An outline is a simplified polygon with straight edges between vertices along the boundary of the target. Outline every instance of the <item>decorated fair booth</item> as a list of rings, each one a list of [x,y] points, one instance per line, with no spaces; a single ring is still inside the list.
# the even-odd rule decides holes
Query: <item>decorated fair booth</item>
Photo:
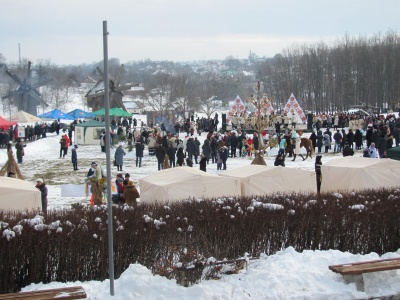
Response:
[[[294,96],[293,92],[284,108],[284,114],[285,114],[290,118],[292,123],[296,123],[298,124],[305,123],[307,118],[303,110],[297,100]]]
[[[266,95],[265,94],[261,100],[260,105],[260,112],[261,116],[268,116],[273,114],[274,112],[274,111],[273,107],[271,103]],[[255,114],[258,115],[258,110],[257,111],[256,109]]]
[[[227,120],[226,118],[227,123],[231,122],[233,124],[232,125],[236,126],[241,121],[237,118],[243,118],[244,115],[246,111],[245,104],[238,95],[235,100],[230,109],[230,110],[227,114]]]

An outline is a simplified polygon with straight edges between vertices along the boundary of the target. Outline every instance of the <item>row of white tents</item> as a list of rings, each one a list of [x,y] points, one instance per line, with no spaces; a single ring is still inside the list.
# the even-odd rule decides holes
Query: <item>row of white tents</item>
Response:
[[[147,176],[139,180],[141,195],[141,202],[172,201],[193,198],[214,198],[226,196],[244,196],[248,197],[278,193],[317,193],[315,172],[301,169],[254,165],[250,165],[221,173],[220,175],[213,175],[188,167],[182,167],[164,170]],[[377,159],[358,157],[344,157],[330,160],[322,166],[322,176],[321,193],[329,193],[383,188],[400,187],[400,162],[389,159]]]
[[[141,203],[168,202],[189,199],[207,199],[223,197],[249,197],[267,195],[279,193],[316,193],[316,176],[314,171],[270,166],[250,165],[224,172],[219,175],[214,175],[189,167],[180,167],[163,170],[149,175],[139,180]],[[400,186],[399,180],[400,176],[400,161],[388,159],[378,159],[358,157],[344,157],[333,159],[322,165],[322,178],[321,193],[348,192],[368,189],[391,188],[396,188]],[[1,194],[0,209],[9,210],[36,209],[41,207],[40,193],[32,183],[12,178],[0,177],[0,188]]]

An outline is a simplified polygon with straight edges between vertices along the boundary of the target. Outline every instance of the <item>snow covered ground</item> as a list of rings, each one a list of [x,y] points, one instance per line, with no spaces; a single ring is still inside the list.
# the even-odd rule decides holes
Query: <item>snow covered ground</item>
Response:
[[[400,271],[388,271],[364,275],[366,292],[358,292],[354,284],[346,284],[341,275],[334,273],[328,269],[329,265],[376,259],[380,257],[375,253],[364,255],[355,255],[334,250],[324,251],[305,251],[299,254],[291,247],[274,255],[264,256],[257,260],[251,260],[247,270],[242,270],[238,275],[227,275],[219,280],[204,281],[188,288],[177,285],[175,281],[158,276],[153,276],[150,271],[141,265],[133,264],[115,282],[115,295],[112,299],[356,299],[362,299],[373,296],[379,296],[400,293],[399,277]],[[24,161],[20,167],[27,180],[33,183],[40,177],[47,181],[49,192],[49,209],[56,209],[68,206],[72,203],[90,203],[85,197],[61,198],[61,185],[71,183],[82,184],[92,161],[101,162],[105,168],[105,154],[101,152],[99,145],[89,146],[79,145],[78,151],[79,171],[73,171],[69,153],[63,160],[59,158],[59,137],[51,133],[47,138],[29,143],[25,149]],[[24,291],[78,285],[82,285],[87,293],[89,299],[111,299],[108,280],[103,281],[38,284],[33,284],[23,289]],[[149,156],[146,149],[141,168],[135,168],[135,151],[130,152],[126,150],[124,172],[128,172],[136,183],[142,177],[158,171],[155,156]],[[294,163],[287,158],[286,167],[314,170],[314,158],[303,161],[298,157]],[[238,157],[228,159],[226,168],[231,169],[250,164],[252,160]],[[7,160],[6,150],[0,149],[0,166]],[[216,170],[216,164],[208,164],[207,172],[214,174],[221,172]],[[323,154],[322,163],[334,158],[339,154]],[[400,257],[400,251],[386,254],[382,258]],[[265,157],[267,165],[273,165],[274,157]],[[113,179],[116,174],[116,167],[112,167]],[[206,138],[204,134],[198,137],[201,142]],[[359,150],[355,156],[363,156]],[[193,166],[199,169],[199,164]]]

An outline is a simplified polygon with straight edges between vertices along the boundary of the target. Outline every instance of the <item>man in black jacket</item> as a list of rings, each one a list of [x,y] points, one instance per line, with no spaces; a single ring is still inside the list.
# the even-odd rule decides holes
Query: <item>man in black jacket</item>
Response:
[[[159,144],[155,151],[155,154],[157,158],[158,164],[158,170],[162,170],[163,168],[163,162],[165,157],[166,151],[164,147],[163,148],[161,144]]]

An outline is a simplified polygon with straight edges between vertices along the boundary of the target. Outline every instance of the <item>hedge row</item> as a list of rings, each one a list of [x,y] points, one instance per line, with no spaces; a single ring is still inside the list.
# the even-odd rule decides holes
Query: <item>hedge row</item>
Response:
[[[193,199],[188,201],[166,204],[143,204],[134,209],[128,206],[113,206],[115,277],[119,277],[129,264],[137,262],[157,273],[172,278],[177,278],[176,268],[201,263],[212,257],[218,260],[242,257],[246,252],[255,258],[262,253],[270,255],[289,246],[294,247],[297,251],[334,249],[362,254],[372,252],[380,254],[397,250],[400,246],[400,189],[368,191],[348,194],[311,195],[297,194],[278,195],[253,198],[224,198],[208,200]],[[108,278],[107,206],[83,207],[77,205],[70,209],[49,212],[46,218],[27,213],[0,212],[0,229],[1,233],[0,252],[0,270],[2,277],[0,284],[0,293],[15,292],[32,283],[102,280]]]

